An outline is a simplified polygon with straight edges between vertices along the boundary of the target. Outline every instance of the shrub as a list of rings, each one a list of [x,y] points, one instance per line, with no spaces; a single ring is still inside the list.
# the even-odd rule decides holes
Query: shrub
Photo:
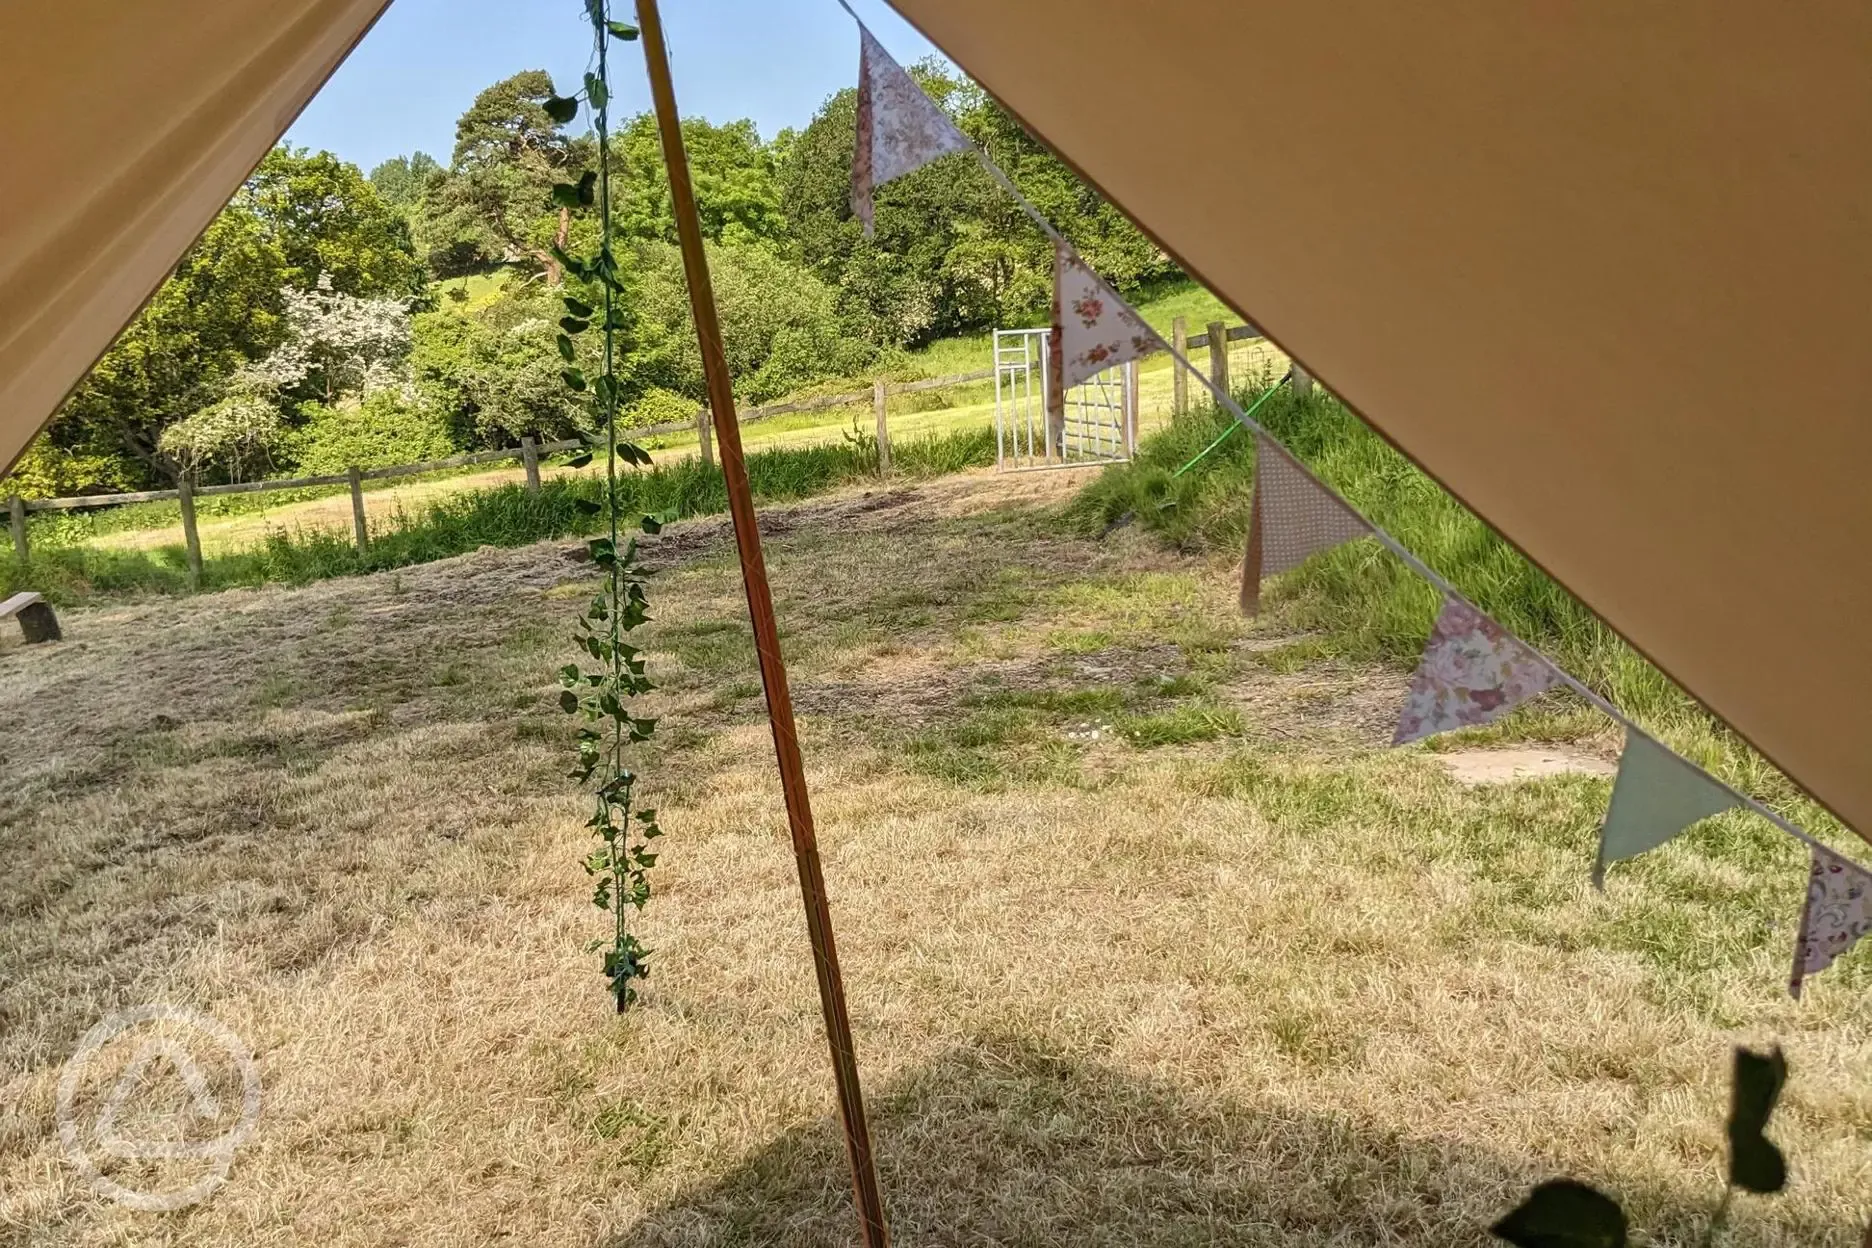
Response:
[[[622,425],[633,428],[642,428],[673,423],[693,421],[701,405],[696,400],[660,387],[652,387],[647,391],[622,414]]]
[[[432,407],[407,401],[394,390],[380,390],[361,400],[348,399],[331,406],[311,402],[301,407],[307,423],[287,437],[288,447],[297,464],[297,471],[310,475],[340,474],[350,467],[369,468],[443,458],[457,451],[445,422]]]

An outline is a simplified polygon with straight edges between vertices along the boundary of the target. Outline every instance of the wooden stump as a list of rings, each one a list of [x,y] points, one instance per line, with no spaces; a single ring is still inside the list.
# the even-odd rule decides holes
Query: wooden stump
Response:
[[[42,600],[25,607],[17,614],[24,639],[28,645],[61,640],[62,634],[53,608]]]

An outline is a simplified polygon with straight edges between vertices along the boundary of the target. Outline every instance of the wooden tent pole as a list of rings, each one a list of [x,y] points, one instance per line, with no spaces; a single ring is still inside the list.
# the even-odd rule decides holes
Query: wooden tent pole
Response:
[[[670,183],[673,209],[706,379],[707,388],[773,734],[851,1168],[854,1194],[866,1248],[888,1248],[889,1237],[875,1168],[807,786],[754,507],[746,471],[729,371],[725,356],[656,0],[635,0],[654,106]]]

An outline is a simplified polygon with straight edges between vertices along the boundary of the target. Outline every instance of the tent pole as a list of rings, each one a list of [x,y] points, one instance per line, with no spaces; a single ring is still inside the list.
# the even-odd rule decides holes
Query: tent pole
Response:
[[[888,1248],[889,1238],[873,1156],[806,781],[756,517],[746,471],[729,371],[725,356],[656,0],[635,1],[702,361],[776,751],[806,917],[865,1248]]]

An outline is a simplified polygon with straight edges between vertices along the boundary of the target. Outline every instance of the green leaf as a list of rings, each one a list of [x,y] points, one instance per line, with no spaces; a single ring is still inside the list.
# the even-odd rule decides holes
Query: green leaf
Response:
[[[595,190],[598,176],[596,172],[588,170],[582,176],[575,188],[576,206],[592,206],[595,202],[596,197]]]
[[[635,443],[621,442],[618,446],[618,453],[626,462],[646,466],[652,463],[650,454]]]
[[[570,690],[562,690],[559,700],[561,709],[567,713],[574,713],[580,708],[580,701],[578,695]]]
[[[579,498],[573,500],[575,509],[582,514],[591,516],[600,514],[603,510],[602,505],[595,501]]]
[[[618,21],[610,21],[605,24],[607,29],[612,36],[624,41],[636,41],[640,34],[637,28]]]
[[[629,327],[622,308],[614,306],[607,315],[605,328],[616,330],[623,330]]]
[[[562,377],[568,387],[576,392],[584,392],[587,388],[587,383],[583,373],[576,369],[567,369],[562,371]]]
[[[594,391],[600,402],[608,405],[615,402],[617,395],[617,384],[614,376],[607,373],[598,377],[594,383]]]
[[[1735,1050],[1731,1113],[1727,1125],[1730,1149],[1728,1182],[1755,1194],[1773,1194],[1786,1186],[1787,1172],[1785,1160],[1779,1149],[1765,1137],[1765,1130],[1787,1077],[1787,1063],[1779,1046],[1765,1056],[1739,1047]]]
[[[593,73],[587,72],[584,78],[587,97],[593,109],[604,109],[608,102],[608,90],[603,80]]]
[[[591,266],[589,262],[573,256],[568,253],[556,243],[549,247],[549,254],[569,272],[577,276],[588,277],[591,272]]]
[[[544,110],[553,121],[561,125],[569,123],[576,117],[578,109],[578,101],[574,98],[555,96],[547,98],[543,105]]]
[[[575,317],[589,319],[594,313],[593,306],[571,296],[565,296],[562,300],[567,311]]]
[[[568,663],[560,669],[561,682],[567,685],[576,685],[582,678],[583,673],[576,664]]]
[[[645,514],[641,519],[640,526],[643,532],[652,535],[660,533],[663,526],[661,521],[654,515]]]
[[[566,466],[575,469],[586,467],[592,462],[593,457],[590,452],[580,452],[566,461]]]
[[[558,323],[564,332],[571,335],[583,333],[590,325],[590,321],[568,316],[560,319]]]
[[[1490,1229],[1495,1236],[1521,1248],[1624,1248],[1627,1243],[1627,1218],[1617,1202],[1589,1186],[1570,1180],[1553,1180],[1535,1187],[1523,1203]]]
[[[580,195],[580,185],[569,183],[555,183],[551,189],[551,197],[554,204],[566,208],[579,208],[584,203]]]
[[[575,347],[570,337],[563,333],[559,333],[556,339],[559,352],[562,357],[568,364],[574,362],[576,355]]]

